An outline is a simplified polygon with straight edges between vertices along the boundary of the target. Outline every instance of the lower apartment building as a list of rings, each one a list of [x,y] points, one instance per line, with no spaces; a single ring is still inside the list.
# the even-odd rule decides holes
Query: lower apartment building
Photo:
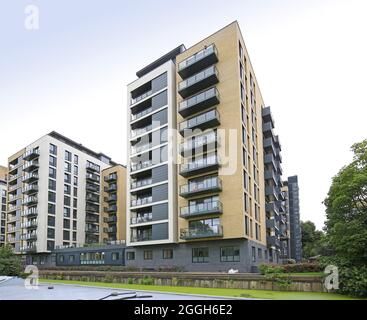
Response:
[[[6,220],[6,209],[7,181],[6,183],[7,175],[7,168],[5,167],[0,166],[0,247],[5,245],[5,240]]]
[[[80,244],[90,244],[99,243],[109,239],[104,232],[106,214],[104,210],[105,203],[109,203],[113,195],[103,191],[111,177],[109,168],[113,167],[112,172],[118,174],[122,185],[124,180],[124,167],[119,167],[108,157],[101,153],[97,153],[55,132],[51,132],[21,150],[9,158],[8,168],[7,199],[6,242],[10,244],[16,253],[23,254],[29,257],[35,257],[43,263],[48,263],[50,255],[56,248],[65,247],[74,247]],[[124,209],[123,200],[119,199],[116,203]],[[116,233],[111,235],[111,239],[117,238]],[[119,221],[114,225],[117,229]],[[124,231],[119,230],[122,236]]]

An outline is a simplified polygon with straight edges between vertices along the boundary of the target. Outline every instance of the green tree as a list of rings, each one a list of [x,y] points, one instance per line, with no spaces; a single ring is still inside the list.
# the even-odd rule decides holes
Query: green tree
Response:
[[[337,175],[333,179],[332,184],[325,202],[327,218],[325,230],[327,234],[328,240],[334,251],[336,257],[341,261],[354,266],[364,266],[367,262],[367,139],[362,142],[353,145],[352,150],[354,154],[353,162],[347,166],[343,167]]]
[[[5,276],[21,276],[22,274],[22,265],[21,258],[13,253],[13,250],[11,246],[7,245],[6,246],[0,247],[0,275]]]
[[[322,231],[316,230],[316,227],[314,223],[310,221],[305,221],[307,222],[301,222],[302,238],[302,248],[303,256],[304,258],[308,258],[316,256],[322,254],[323,245],[324,239],[325,237],[323,232]]]

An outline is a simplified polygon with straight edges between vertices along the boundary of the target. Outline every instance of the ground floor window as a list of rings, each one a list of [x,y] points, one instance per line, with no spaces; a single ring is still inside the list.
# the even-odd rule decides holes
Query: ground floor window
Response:
[[[112,261],[117,261],[119,258],[119,253],[117,252],[113,252],[112,255]]]
[[[152,250],[145,250],[144,253],[144,260],[152,260],[153,258],[153,254]]]
[[[80,258],[81,264],[89,264],[87,265],[94,264],[104,264],[105,262],[105,253],[103,252],[90,252],[86,253],[82,253],[80,254]]]
[[[221,251],[221,257],[220,255],[221,262],[240,262],[240,251],[239,247],[222,247],[220,253]]]
[[[256,262],[256,248],[254,247],[252,247],[252,261],[255,262]]]
[[[205,263],[209,262],[209,249],[207,248],[193,248],[192,251],[192,262],[195,263]]]
[[[129,253],[128,251],[126,255],[127,259],[128,260],[135,260],[135,252],[131,251]]]
[[[171,249],[164,249],[163,252],[163,259],[173,259],[173,250]]]
[[[71,263],[75,261],[75,256],[74,255],[70,255],[69,258],[69,262],[71,262]]]

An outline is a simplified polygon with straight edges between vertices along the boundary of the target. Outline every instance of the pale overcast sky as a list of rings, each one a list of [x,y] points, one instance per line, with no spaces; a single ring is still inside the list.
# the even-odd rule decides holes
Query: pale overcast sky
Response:
[[[299,174],[302,220],[313,220],[320,229],[325,219],[322,202],[326,195],[332,178],[340,168],[352,159],[350,145],[366,138],[367,108],[366,104],[367,48],[366,38],[367,22],[367,0],[190,0],[183,1],[156,0],[122,1],[64,0],[42,1],[0,0],[0,118],[0,164],[6,165],[8,156],[50,131],[55,130],[96,151],[104,152],[118,162],[126,163],[126,85],[135,79],[135,71],[182,43],[188,47],[235,20],[240,24],[265,102],[272,107],[278,133],[283,146],[283,166],[285,175]],[[24,26],[24,9],[27,4],[37,5],[40,11],[40,30],[27,31]]]

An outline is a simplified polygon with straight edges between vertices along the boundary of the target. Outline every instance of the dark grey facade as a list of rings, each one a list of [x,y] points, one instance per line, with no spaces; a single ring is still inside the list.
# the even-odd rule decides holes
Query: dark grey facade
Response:
[[[289,208],[290,230],[290,246],[291,258],[296,260],[299,263],[302,259],[302,239],[300,221],[300,212],[299,197],[299,193],[298,176],[293,176],[288,178],[287,185],[288,183],[289,203]]]
[[[203,241],[178,244],[158,245],[153,246],[131,247],[126,248],[126,266],[155,270],[160,269],[179,268],[183,271],[194,272],[227,272],[231,269],[238,270],[241,272],[257,272],[259,264],[268,262],[268,251],[266,247],[245,239],[234,239],[232,240]]]

